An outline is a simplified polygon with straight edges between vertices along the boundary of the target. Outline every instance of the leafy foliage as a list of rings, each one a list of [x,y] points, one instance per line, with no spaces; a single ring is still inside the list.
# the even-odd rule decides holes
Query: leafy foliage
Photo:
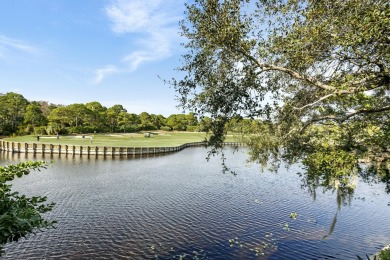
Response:
[[[0,136],[5,135],[17,134],[22,135],[34,134],[39,135],[47,135],[82,133],[133,132],[148,130],[160,130],[169,131],[173,130],[188,131],[208,131],[207,123],[208,119],[198,122],[198,118],[194,113],[184,114],[173,114],[166,118],[162,115],[150,114],[144,111],[138,115],[133,113],[129,113],[122,105],[118,104],[108,108],[102,106],[99,102],[95,101],[84,104],[80,103],[71,104],[66,106],[50,104],[45,101],[28,101],[21,95],[10,92],[3,95],[0,92]]]
[[[301,160],[314,172],[331,173],[344,183],[357,166],[358,159],[366,158],[375,159],[388,152],[390,141],[390,2],[382,0],[331,0],[325,1],[303,0],[273,1],[227,0],[198,0],[187,6],[186,18],[181,22],[182,34],[188,41],[184,45],[188,51],[183,57],[183,65],[178,69],[186,74],[182,79],[171,81],[179,95],[183,108],[194,111],[201,116],[208,116],[212,118],[210,143],[218,150],[228,129],[226,124],[233,118],[255,118],[260,120],[255,133],[242,131],[243,140],[249,145],[252,159],[266,166],[277,167],[281,160],[291,163]]]
[[[384,260],[390,260],[390,247],[387,248],[382,250],[379,254],[379,259]]]
[[[17,130],[18,126],[23,122],[23,118],[28,101],[21,95],[11,92],[4,95],[0,95],[0,133],[10,133]]]
[[[44,219],[43,214],[52,210],[55,203],[45,204],[47,198],[41,196],[27,197],[11,190],[12,185],[6,183],[13,180],[16,177],[21,177],[28,174],[32,170],[39,170],[42,168],[46,168],[48,164],[47,162],[30,162],[23,162],[13,165],[4,166],[0,167],[0,239],[0,243],[3,244],[18,240],[30,233],[34,233],[35,230],[52,227],[55,222]]]

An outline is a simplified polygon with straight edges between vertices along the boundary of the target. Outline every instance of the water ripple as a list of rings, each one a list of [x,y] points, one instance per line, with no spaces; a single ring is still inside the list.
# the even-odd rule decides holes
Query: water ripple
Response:
[[[61,158],[43,174],[32,174],[14,181],[14,188],[27,195],[45,194],[49,200],[57,203],[55,209],[46,215],[58,221],[57,227],[8,245],[2,259],[156,259],[180,259],[252,259],[257,257],[263,259],[348,259],[374,252],[384,244],[390,242],[390,216],[389,197],[376,186],[360,183],[350,206],[337,207],[335,193],[318,191],[316,201],[301,186],[301,181],[292,169],[284,170],[277,174],[259,172],[258,167],[244,167],[245,153],[227,153],[229,163],[239,175],[222,174],[219,160],[213,157],[208,164],[204,159],[206,152],[200,148],[193,148],[168,156],[133,160],[87,160],[83,158]],[[292,211],[298,214],[297,220],[289,217]]]

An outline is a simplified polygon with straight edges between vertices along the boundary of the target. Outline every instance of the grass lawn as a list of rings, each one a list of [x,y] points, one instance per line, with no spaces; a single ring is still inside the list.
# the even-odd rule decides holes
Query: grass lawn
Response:
[[[50,144],[84,145],[99,146],[134,147],[163,147],[178,146],[186,143],[203,141],[206,137],[206,133],[182,132],[156,132],[150,137],[144,137],[144,133],[123,133],[103,134],[85,135],[84,140],[81,135],[60,135],[58,141],[56,136],[40,136],[40,140],[39,143]],[[37,135],[29,135],[25,136],[20,136],[2,139],[6,141],[16,142],[37,143]],[[232,136],[228,136],[226,141],[230,142],[234,141]],[[93,144],[90,143],[90,136],[93,136]]]

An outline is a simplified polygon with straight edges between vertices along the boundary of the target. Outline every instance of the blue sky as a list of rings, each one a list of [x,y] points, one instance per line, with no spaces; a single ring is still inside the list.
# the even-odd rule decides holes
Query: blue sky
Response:
[[[167,115],[183,112],[177,107],[174,90],[164,83],[157,76],[168,79],[177,76],[174,69],[180,65],[181,55],[185,52],[179,44],[185,40],[179,37],[178,22],[183,18],[184,4],[187,0],[2,0],[0,4],[0,93],[13,92],[21,94],[29,100],[43,100],[58,104],[86,103],[95,100],[107,107],[121,103],[131,114],[144,112]]]

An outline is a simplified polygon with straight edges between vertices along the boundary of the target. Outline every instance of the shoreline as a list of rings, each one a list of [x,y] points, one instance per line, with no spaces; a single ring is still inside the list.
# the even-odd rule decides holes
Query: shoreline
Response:
[[[379,258],[380,253],[385,250],[388,249],[390,249],[390,244],[388,244],[388,245],[381,249],[380,251],[373,255],[368,258],[372,259],[376,259],[380,260],[382,258]]]
[[[206,142],[192,142],[183,144],[178,146],[160,147],[140,147],[118,146],[103,146],[81,145],[52,144],[21,142],[13,142],[0,140],[0,152],[34,154],[42,154],[87,155],[102,155],[106,156],[125,155],[136,155],[159,154],[163,154],[177,152],[189,147],[206,147]],[[224,145],[229,146],[244,146],[244,143],[234,142],[224,142]]]

